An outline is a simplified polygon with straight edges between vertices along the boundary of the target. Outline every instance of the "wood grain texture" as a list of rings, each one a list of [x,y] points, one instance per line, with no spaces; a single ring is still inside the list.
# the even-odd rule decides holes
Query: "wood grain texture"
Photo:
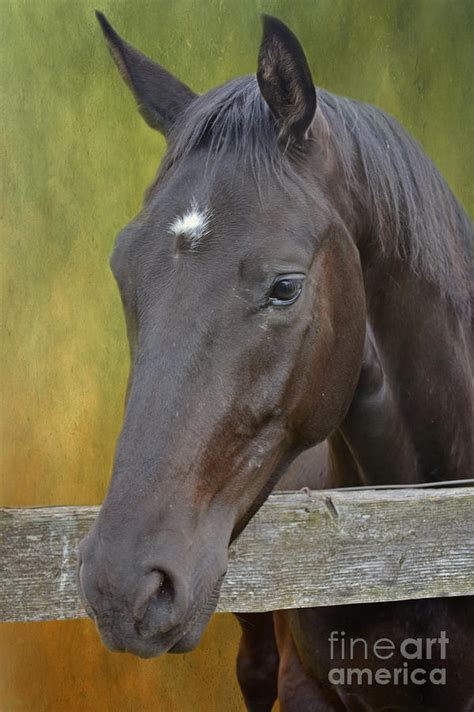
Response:
[[[222,587],[218,610],[239,612],[474,594],[474,487],[441,489],[294,492],[273,494],[230,548],[228,571]],[[86,533],[97,514],[99,508],[83,506],[0,510],[0,621],[32,621],[75,618],[85,615],[77,596],[76,581],[77,543]]]

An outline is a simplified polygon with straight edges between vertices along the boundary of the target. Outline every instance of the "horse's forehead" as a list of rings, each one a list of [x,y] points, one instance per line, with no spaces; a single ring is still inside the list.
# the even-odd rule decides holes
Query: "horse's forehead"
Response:
[[[184,211],[180,211],[173,219],[168,228],[169,232],[177,238],[181,238],[188,242],[191,247],[195,247],[208,232],[212,213],[208,204],[203,205],[198,203],[196,199],[192,198],[188,206]]]
[[[234,256],[249,249],[270,247],[270,238],[273,251],[281,243],[285,243],[290,235],[292,241],[299,241],[306,232],[309,216],[299,200],[287,200],[287,193],[277,180],[269,180],[265,186],[257,186],[241,164],[224,156],[206,173],[206,155],[190,155],[187,160],[176,166],[168,176],[165,182],[158,186],[151,202],[152,209],[147,212],[146,220],[149,228],[155,235],[162,234],[166,244],[164,249],[173,249],[175,255],[195,250],[201,254],[210,254],[212,250],[204,248],[207,244],[218,249],[220,244],[226,249],[231,245]]]
[[[214,200],[214,196],[208,194],[197,199],[193,197],[167,211],[163,224],[175,254],[192,251],[205,245],[207,237],[211,238],[211,244],[215,247],[220,244],[227,250],[228,245],[232,244],[232,253],[236,258],[241,252],[248,256],[249,252],[263,256],[267,251],[272,255],[282,253],[286,254],[288,247],[294,251],[297,246],[304,247],[312,244],[308,239],[309,232],[303,215],[298,210],[295,215],[289,210],[282,210],[280,205],[275,206],[271,204],[264,206],[259,202],[257,209],[252,202],[240,201],[233,205],[231,201]],[[216,254],[221,254],[221,250],[216,250]]]

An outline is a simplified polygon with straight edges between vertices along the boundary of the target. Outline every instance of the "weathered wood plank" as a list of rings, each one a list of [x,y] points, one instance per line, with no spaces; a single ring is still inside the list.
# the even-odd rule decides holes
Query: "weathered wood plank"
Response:
[[[474,487],[450,489],[297,492],[273,494],[230,549],[228,572],[223,584],[218,611],[259,611],[288,608],[474,594]],[[77,543],[86,533],[97,514],[98,507],[53,507],[48,508],[0,510],[0,621],[30,621],[75,618],[85,615],[77,597],[75,572]]]

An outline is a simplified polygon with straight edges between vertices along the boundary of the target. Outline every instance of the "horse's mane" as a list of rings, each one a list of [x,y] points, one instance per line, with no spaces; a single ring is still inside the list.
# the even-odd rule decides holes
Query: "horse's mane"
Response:
[[[404,260],[413,273],[418,274],[437,286],[456,307],[464,309],[470,304],[470,255],[472,243],[472,223],[438,171],[419,145],[394,118],[374,106],[337,96],[318,88],[318,109],[329,129],[329,145],[336,153],[353,199],[359,204],[368,205],[370,222],[374,240],[384,254]],[[278,139],[276,125],[260,92],[254,75],[233,80],[196,98],[182,114],[169,140],[169,147],[162,166],[161,175],[174,163],[206,142],[210,164],[214,161],[218,152],[232,149],[239,157],[247,159],[258,184],[271,172],[283,181],[298,180],[298,163],[292,159],[292,150],[283,151]]]

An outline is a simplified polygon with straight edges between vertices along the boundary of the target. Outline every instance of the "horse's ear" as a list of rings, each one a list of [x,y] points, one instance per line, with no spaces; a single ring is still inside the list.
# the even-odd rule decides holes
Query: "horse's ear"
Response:
[[[299,41],[289,28],[276,18],[263,15],[263,37],[259,52],[257,78],[262,95],[279,124],[281,136],[287,140],[304,141],[316,110],[316,93],[307,61]]]
[[[112,56],[124,80],[132,91],[137,101],[140,112],[149,125],[165,134],[169,131],[176,118],[181,112],[196,96],[194,92],[158,64],[154,62],[123,40],[116,32],[102,13],[96,11],[96,15],[108,44]]]

